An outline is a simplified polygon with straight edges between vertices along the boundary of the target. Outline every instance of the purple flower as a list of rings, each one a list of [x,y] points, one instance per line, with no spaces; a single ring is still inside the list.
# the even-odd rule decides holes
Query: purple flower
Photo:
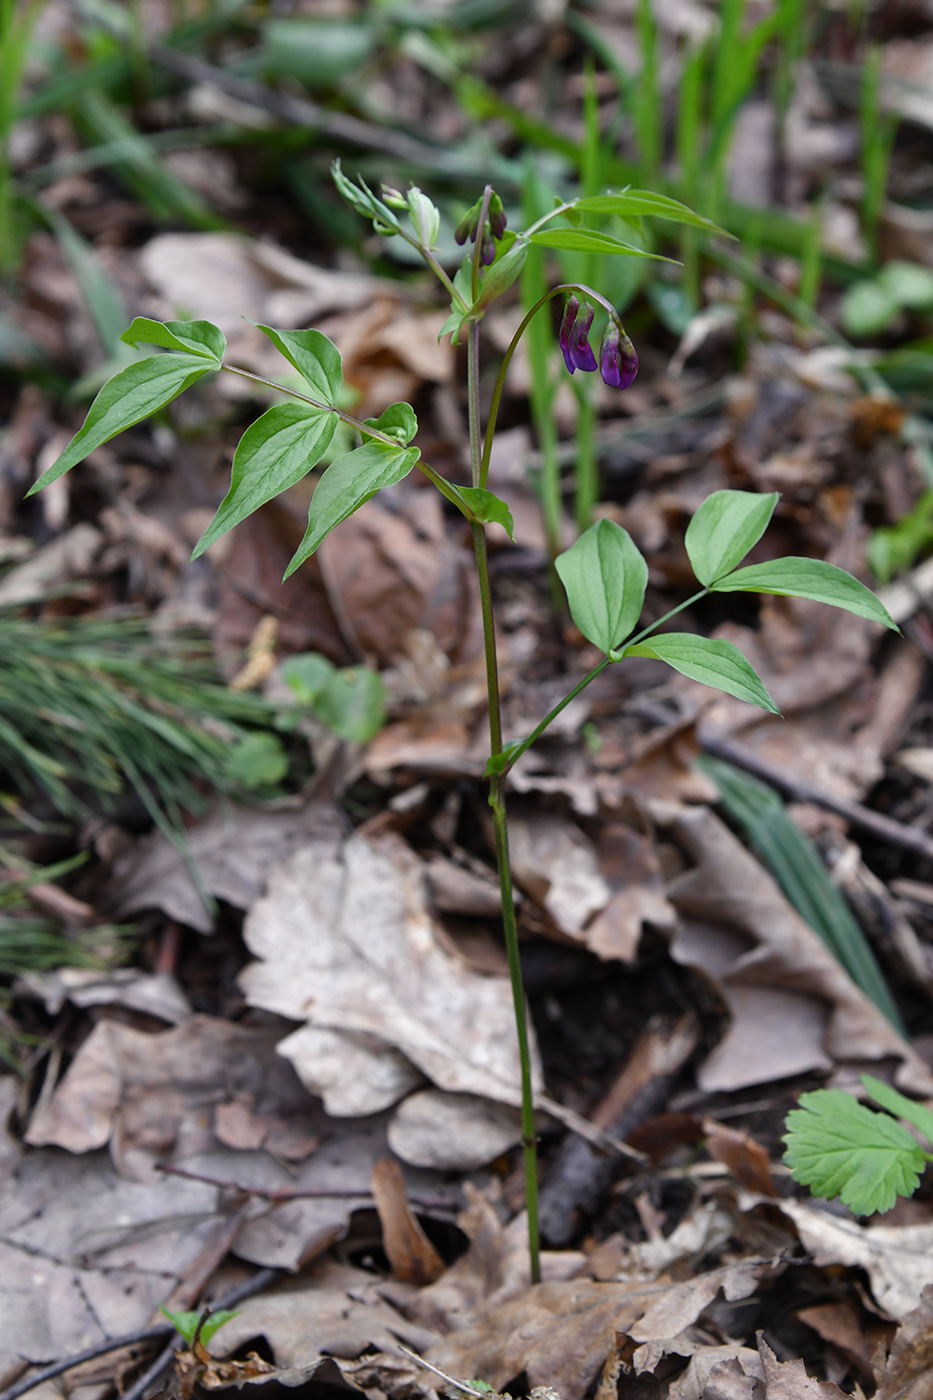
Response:
[[[570,339],[570,354],[576,368],[589,372],[597,370],[597,361],[587,337],[594,318],[594,309],[587,304],[581,307],[574,323]]]
[[[559,332],[559,343],[568,372],[572,375],[576,369],[571,350],[571,338],[574,325],[579,309],[579,303],[577,298],[571,294],[567,300]]]
[[[638,371],[638,357],[633,345],[619,321],[612,317],[602,340],[600,348],[599,367],[602,378],[607,385],[622,389],[628,388],[634,380]]]
[[[482,266],[488,266],[494,262],[496,255],[496,245],[491,235],[487,234],[483,236],[481,244],[481,254],[480,261]]]

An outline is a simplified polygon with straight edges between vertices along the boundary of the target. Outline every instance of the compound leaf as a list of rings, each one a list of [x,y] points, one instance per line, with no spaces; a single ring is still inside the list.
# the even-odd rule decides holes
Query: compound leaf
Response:
[[[201,356],[168,353],[135,361],[120,371],[104,384],[91,405],[84,423],[55,462],[34,484],[27,494],[31,495],[57,479],[86,457],[89,453],[121,432],[160,410],[216,366]]]
[[[837,606],[894,630],[899,630],[887,610],[874,593],[849,573],[828,562],[801,557],[790,557],[744,567],[712,584],[713,592],[747,591],[805,598]]]
[[[584,532],[571,548],[556,558],[555,566],[566,592],[572,618],[582,634],[605,653],[612,651],[633,631],[641,612],[648,575],[647,564],[628,533],[612,520],[601,519]]]
[[[925,1158],[919,1146],[904,1127],[885,1114],[873,1112],[842,1089],[831,1089],[802,1094],[799,1108],[787,1114],[784,1159],[796,1180],[827,1200],[837,1196],[858,1215],[890,1210],[898,1195],[909,1196],[917,1189]]]
[[[337,420],[334,414],[299,403],[281,403],[270,408],[245,431],[235,451],[232,467],[231,486],[208,528],[196,546],[192,557],[197,558],[217,539],[265,503],[293,485],[308,473],[320,460],[333,438]]]
[[[697,509],[686,530],[685,543],[691,564],[698,580],[707,587],[734,569],[764,533],[779,498],[776,492],[763,494],[733,490],[721,490],[711,494]]]
[[[779,710],[751,665],[734,644],[723,639],[710,639],[687,633],[665,633],[627,647],[622,655],[651,657],[665,662],[681,674],[777,714]]]
[[[314,491],[311,502],[308,527],[304,538],[284,575],[285,580],[312,554],[331,531],[382,488],[396,483],[409,474],[421,454],[418,448],[393,448],[373,440],[340,457],[325,470]]]
[[[277,330],[259,323],[259,328],[302,376],[321,400],[329,406],[335,406],[343,389],[343,378],[340,352],[330,339],[317,330],[309,329],[293,331]]]
[[[226,347],[226,340],[222,331],[207,320],[158,322],[150,318],[136,317],[119,339],[136,347],[140,342],[160,346],[168,350],[195,354],[216,361],[215,367],[219,367]]]

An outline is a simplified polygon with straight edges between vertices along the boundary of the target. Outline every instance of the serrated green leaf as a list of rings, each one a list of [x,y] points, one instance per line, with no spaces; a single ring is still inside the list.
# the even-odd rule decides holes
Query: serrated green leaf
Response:
[[[280,331],[259,323],[258,328],[268,337],[279,351],[298,371],[321,400],[327,405],[335,406],[343,389],[343,379],[340,353],[331,340],[317,330]]]
[[[555,566],[566,592],[573,621],[583,635],[606,654],[617,647],[633,631],[641,612],[647,580],[647,564],[628,533],[612,520],[601,519],[586,530],[569,550],[558,556]]]
[[[479,522],[486,523],[496,522],[504,527],[510,539],[514,539],[514,521],[507,503],[486,488],[458,486],[454,488]]]
[[[748,566],[714,582],[712,592],[746,591],[804,598],[836,606],[897,631],[898,627],[876,595],[849,573],[828,562],[800,557],[790,557]]]
[[[157,345],[169,350],[195,354],[221,363],[226,347],[226,340],[222,331],[207,320],[158,322],[150,318],[136,317],[120,338],[125,343],[135,346],[141,343]]]
[[[187,354],[161,354],[136,361],[120,371],[103,386],[91,405],[84,423],[55,462],[33,485],[27,495],[33,494],[57,479],[87,456],[92,451],[118,434],[160,410],[216,366],[202,358]]]
[[[651,657],[665,662],[681,674],[776,714],[780,712],[751,665],[734,644],[723,639],[710,639],[687,633],[665,633],[627,647],[622,655]]]
[[[340,737],[356,743],[367,743],[382,727],[385,721],[385,686],[379,674],[365,665],[335,671],[316,696],[312,704],[315,717]]]
[[[896,1090],[879,1080],[864,1073],[860,1079],[873,1101],[897,1117],[905,1119],[917,1126],[933,1147],[933,1113],[922,1104],[907,1098]]]
[[[203,1313],[196,1311],[182,1311],[174,1312],[160,1306],[160,1310],[190,1346],[198,1330],[198,1324]],[[240,1315],[238,1310],[221,1309],[213,1313],[205,1321],[200,1330],[200,1341],[206,1346],[218,1330],[227,1322]]]
[[[657,217],[670,221],[703,229],[708,232],[731,237],[726,231],[708,219],[698,214],[682,203],[667,196],[641,190],[631,190],[618,194],[607,194],[583,197],[574,202],[574,209],[605,214],[614,213],[625,219],[644,216]]]
[[[418,425],[414,411],[408,403],[398,402],[391,405],[378,417],[364,420],[366,424],[388,436],[394,437],[406,447],[417,433]]]
[[[776,492],[763,494],[732,490],[720,490],[707,497],[694,514],[686,529],[685,544],[696,578],[707,587],[734,569],[764,533],[779,498]]]
[[[677,260],[651,253],[605,232],[583,229],[567,229],[546,227],[530,235],[527,241],[532,244],[553,249],[634,256],[653,259],[677,264]]]
[[[193,551],[192,558],[197,558],[220,537],[264,504],[299,481],[317,465],[333,438],[337,420],[333,414],[299,403],[281,403],[270,408],[246,430],[236,448],[232,465],[231,486],[210,524]]]
[[[335,667],[327,658],[317,653],[304,653],[289,657],[281,667],[282,678],[293,692],[298,703],[310,707],[317,696],[334,674]]]
[[[829,1199],[838,1196],[858,1215],[888,1210],[893,1206],[898,1195],[910,1196],[917,1188],[924,1163],[923,1153],[908,1131],[887,1115],[871,1111],[842,1089],[831,1089],[802,1094],[799,1108],[787,1114],[784,1159],[796,1181],[808,1186],[816,1195]]]
[[[313,493],[306,534],[284,576],[285,580],[309,557],[332,530],[381,489],[402,480],[413,468],[420,455],[419,448],[394,449],[374,440],[340,457],[325,470]]]

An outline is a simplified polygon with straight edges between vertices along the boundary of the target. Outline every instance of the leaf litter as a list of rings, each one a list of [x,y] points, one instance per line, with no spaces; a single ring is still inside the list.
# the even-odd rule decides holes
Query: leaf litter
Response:
[[[41,1089],[30,1098],[7,1075],[0,1220],[4,1298],[0,1352],[38,1364],[153,1322],[154,1308],[188,1286],[198,1304],[211,1262],[210,1297],[251,1268],[272,1265],[295,1275],[245,1302],[211,1347],[227,1353],[263,1337],[284,1384],[338,1384],[378,1396],[433,1395],[439,1379],[397,1352],[401,1341],[459,1380],[550,1386],[566,1400],[652,1384],[652,1396],[828,1399],[874,1377],[882,1400],[928,1394],[930,1330],[928,1199],[868,1224],[786,1195],[774,1110],[826,1074],[848,1087],[866,1065],[922,1098],[932,1094],[928,1043],[906,1041],[847,979],[761,866],[711,810],[717,793],[691,762],[708,738],[726,735],[827,793],[866,800],[880,779],[901,821],[921,818],[927,794],[892,778],[886,759],[900,748],[930,749],[917,649],[875,657],[871,628],[783,600],[717,629],[754,660],[788,718],[762,721],[737,701],[702,702],[687,681],[660,687],[651,720],[631,700],[653,663],[617,669],[517,771],[516,871],[527,951],[543,968],[533,995],[542,1082],[576,1083],[571,1106],[608,1132],[658,1145],[650,1170],[570,1137],[606,1170],[594,1205],[574,1218],[573,1248],[545,1251],[543,1288],[529,1291],[515,1164],[517,1078],[479,784],[482,716],[474,601],[465,583],[462,542],[427,494],[406,488],[369,505],[290,593],[277,584],[307,501],[267,508],[196,574],[184,561],[226,465],[192,446],[216,409],[206,397],[167,458],[146,436],[98,453],[86,469],[90,491],[118,500],[91,527],[67,493],[42,510],[51,539],[0,581],[6,603],[38,602],[63,583],[81,610],[129,597],[198,617],[231,660],[267,614],[278,617],[280,651],[320,650],[335,662],[376,660],[394,694],[390,723],[362,755],[340,749],[322,798],[216,811],[186,836],[204,889],[223,903],[220,920],[206,906],[184,858],[160,836],[129,839],[103,898],[120,919],[145,910],[162,960],[162,996],[139,980],[66,969],[17,990],[67,1047],[49,1054]],[[677,587],[683,520],[707,491],[736,484],[784,491],[790,509],[778,523],[802,548],[861,569],[864,511],[838,463],[857,416],[850,381],[795,345],[790,325],[777,321],[776,342],[753,345],[727,416],[694,420],[677,445],[643,453],[636,495],[615,487],[607,506],[652,553],[652,588]],[[320,324],[335,338],[367,412],[415,392],[432,395],[439,442],[449,430],[449,359],[436,347],[437,310],[356,266],[320,267],[275,242],[236,234],[161,232],[104,252],[139,314],[206,314],[228,326],[241,362],[262,373],[267,344],[240,314],[282,325]],[[500,541],[507,713],[516,734],[548,709],[556,648],[540,585]],[[92,368],[94,331],[54,240],[38,235],[27,272],[32,304],[19,313],[61,363]],[[166,920],[196,932],[227,957],[231,909],[248,915],[227,977],[240,976],[234,1020],[208,1014],[192,964],[208,955],[191,932],[179,963]],[[570,1006],[575,978],[627,986],[636,1033],[594,1049],[601,1028]],[[820,162],[816,137],[836,136],[822,99],[796,94],[787,127],[790,177]],[[665,412],[703,381],[695,356],[708,327],[685,333],[662,398],[633,399],[635,418]],[[37,442],[16,449],[15,472],[28,482],[58,430],[43,405]],[[681,1038],[650,1016],[687,998],[701,1025]],[[869,450],[856,467],[893,499],[898,471]],[[94,184],[58,194],[76,219],[91,219]],[[842,1338],[893,1337],[887,1353],[850,1346],[862,1369],[847,1369]],[[633,38],[626,19],[594,12],[592,22],[622,48]],[[707,17],[659,9],[663,42]],[[540,1116],[553,1167],[560,1161],[554,1118]],[[580,638],[569,638],[559,666],[584,662]],[[199,1384],[231,1384],[220,1365]],[[930,926],[910,907],[924,949]],[[110,240],[128,213],[111,207]],[[522,538],[541,542],[537,518]]]

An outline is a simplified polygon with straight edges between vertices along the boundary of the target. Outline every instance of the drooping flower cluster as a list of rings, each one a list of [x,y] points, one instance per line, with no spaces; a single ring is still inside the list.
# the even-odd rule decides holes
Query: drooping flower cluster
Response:
[[[559,342],[569,374],[573,374],[578,369],[592,373],[598,368],[605,384],[622,389],[629,387],[636,377],[638,369],[638,356],[618,317],[611,312],[609,323],[601,341],[598,362],[589,341],[589,333],[594,317],[594,310],[586,301],[581,305],[577,297],[571,294],[567,301],[559,333]]]
[[[458,244],[463,245],[468,240],[475,243],[477,236],[481,237],[481,264],[487,266],[494,261],[496,254],[495,241],[500,240],[505,232],[507,219],[501,198],[493,191],[488,208],[488,216],[483,230],[479,230],[479,219],[483,198],[478,199],[456,227],[454,236]]]

